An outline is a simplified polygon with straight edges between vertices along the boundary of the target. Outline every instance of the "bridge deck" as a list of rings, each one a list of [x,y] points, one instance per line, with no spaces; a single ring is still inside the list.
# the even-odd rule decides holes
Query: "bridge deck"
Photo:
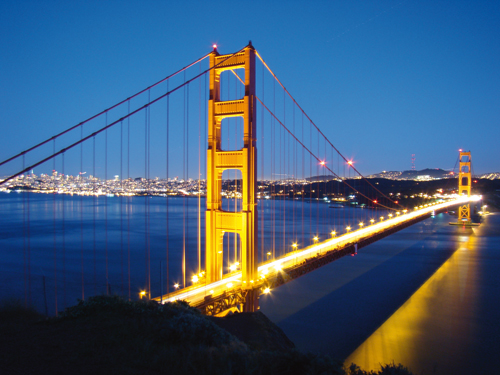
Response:
[[[244,302],[248,290],[258,290],[262,293],[289,281],[346,255],[353,254],[357,249],[367,245],[408,226],[426,218],[433,212],[446,210],[447,208],[468,202],[469,197],[460,197],[460,198],[432,205],[376,223],[338,237],[332,238],[296,251],[289,253],[282,257],[265,263],[258,267],[260,278],[248,286],[241,282],[241,272],[235,272],[226,276],[222,280],[209,284],[196,284],[190,287],[184,288],[155,299],[164,303],[176,300],[185,300],[191,305],[199,308],[208,315],[217,315],[230,308],[236,307]],[[476,196],[469,200],[478,200]]]

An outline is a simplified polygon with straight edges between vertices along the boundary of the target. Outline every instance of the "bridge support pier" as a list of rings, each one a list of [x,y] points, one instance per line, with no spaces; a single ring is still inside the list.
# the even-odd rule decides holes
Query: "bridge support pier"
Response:
[[[257,289],[250,289],[247,294],[246,297],[245,302],[243,306],[243,312],[254,312],[258,310],[258,304],[259,290]]]

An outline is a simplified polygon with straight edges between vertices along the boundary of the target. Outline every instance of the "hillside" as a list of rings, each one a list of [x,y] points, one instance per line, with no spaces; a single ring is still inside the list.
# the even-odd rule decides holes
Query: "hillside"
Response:
[[[183,302],[161,305],[151,301],[128,302],[118,297],[96,296],[68,309],[57,318],[46,319],[34,311],[21,307],[17,304],[5,303],[0,309],[0,366],[2,374],[114,374],[134,375],[139,374],[325,374],[343,374],[362,375],[367,374],[354,365],[345,370],[341,363],[326,356],[302,353],[295,349],[284,333],[261,313],[239,314],[225,318],[207,318]],[[395,374],[411,374],[401,366],[385,366]]]

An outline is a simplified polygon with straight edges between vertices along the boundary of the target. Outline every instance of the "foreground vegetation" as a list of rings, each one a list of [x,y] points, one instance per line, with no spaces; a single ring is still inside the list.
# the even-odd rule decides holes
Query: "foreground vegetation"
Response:
[[[244,341],[218,326],[216,319],[206,317],[183,302],[161,305],[152,301],[126,301],[116,296],[99,296],[89,298],[66,310],[57,318],[48,319],[14,301],[4,302],[0,309],[0,367],[5,374],[49,373],[54,374],[272,374],[341,374],[352,375],[385,374],[412,374],[401,365],[386,365],[376,372],[366,372],[353,365],[345,369],[341,363],[326,356],[299,352],[288,344],[266,347],[270,333],[274,332],[276,340],[287,340],[283,334],[260,313],[260,322],[249,329],[267,331],[262,334],[266,342]]]

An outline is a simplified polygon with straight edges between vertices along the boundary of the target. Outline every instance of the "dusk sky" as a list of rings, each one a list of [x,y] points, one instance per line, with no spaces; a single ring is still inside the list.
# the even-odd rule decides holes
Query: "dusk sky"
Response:
[[[407,170],[411,168],[411,154],[415,154],[415,169],[434,168],[452,169],[456,163],[458,148],[472,151],[473,173],[500,172],[498,145],[500,136],[500,1],[252,1],[22,1],[7,0],[0,2],[0,160],[5,159],[93,115],[170,74],[209,52],[215,42],[220,53],[233,53],[245,46],[249,39],[297,101],[336,147],[347,157],[355,160],[357,168],[365,175],[386,170]]]

